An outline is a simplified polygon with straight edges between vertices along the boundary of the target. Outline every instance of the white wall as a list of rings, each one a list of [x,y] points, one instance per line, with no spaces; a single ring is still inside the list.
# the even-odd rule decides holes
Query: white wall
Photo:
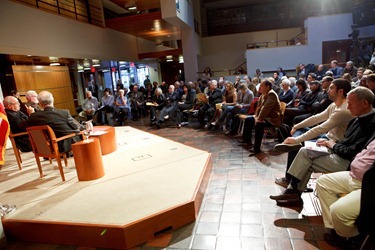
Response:
[[[296,36],[301,32],[301,28],[292,28],[288,29],[285,29],[266,31],[242,33],[226,35],[206,37],[202,38],[202,52],[199,57],[198,64],[199,72],[202,72],[208,65],[213,70],[234,69],[246,61],[246,57],[245,53],[247,48],[247,43],[257,43],[275,40],[288,40]]]
[[[248,72],[254,72],[258,68],[264,71],[276,70],[279,66],[285,69],[293,69],[300,63],[311,63],[318,64],[322,63],[322,47],[323,41],[348,40],[348,36],[352,31],[351,27],[352,23],[352,16],[351,12],[346,14],[332,15],[308,18],[305,22],[305,27],[307,30],[308,45],[283,47],[264,49],[246,50],[247,66]],[[375,37],[375,26],[370,27],[362,28],[360,30],[360,37]]]
[[[105,60],[121,60],[134,61],[138,59],[136,38],[134,36],[108,29],[98,27],[59,16],[7,0],[1,0],[0,3],[0,53],[7,54],[20,54],[24,55],[29,54],[41,56],[52,56],[74,58],[93,58]]]

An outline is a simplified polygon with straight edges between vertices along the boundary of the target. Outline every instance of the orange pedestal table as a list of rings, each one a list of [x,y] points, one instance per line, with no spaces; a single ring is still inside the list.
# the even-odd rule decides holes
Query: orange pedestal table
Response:
[[[105,155],[113,152],[116,151],[117,147],[117,143],[116,139],[115,128],[110,126],[95,126],[90,136],[90,137],[94,137],[99,139],[101,148],[102,155]]]
[[[79,181],[86,181],[98,179],[104,176],[104,171],[101,152],[100,143],[99,139],[95,138],[90,138],[87,140],[85,140],[72,144],[72,149],[77,173]]]

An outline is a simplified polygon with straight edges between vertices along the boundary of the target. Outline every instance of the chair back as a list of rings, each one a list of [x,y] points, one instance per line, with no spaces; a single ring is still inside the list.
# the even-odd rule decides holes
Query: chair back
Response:
[[[280,110],[281,124],[283,124],[283,121],[286,108],[287,104],[284,102],[280,102]]]
[[[55,133],[53,131],[48,125],[44,125],[42,126],[35,126],[27,128],[27,130],[29,134],[30,141],[33,149],[34,154],[37,156],[47,157],[49,158],[58,154],[58,148],[57,146]]]

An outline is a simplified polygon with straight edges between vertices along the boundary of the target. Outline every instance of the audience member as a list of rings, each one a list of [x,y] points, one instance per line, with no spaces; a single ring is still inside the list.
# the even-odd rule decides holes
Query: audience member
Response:
[[[317,181],[316,189],[322,211],[323,220],[325,228],[330,229],[330,233],[324,233],[324,239],[331,245],[351,249],[359,249],[364,238],[359,232],[356,224],[356,220],[360,212],[361,207],[361,196],[362,180],[365,173],[374,166],[375,158],[374,159],[375,145],[374,134],[363,150],[358,153],[351,162],[349,167],[350,171],[342,171],[334,173],[330,173],[320,176]],[[340,194],[346,194],[342,198]]]
[[[165,95],[164,105],[159,114],[159,117],[156,125],[159,130],[161,128],[161,124],[163,123],[165,119],[169,119],[169,115],[171,115],[171,113],[175,112],[179,98],[179,94],[176,90],[175,92],[175,87],[174,85],[170,85],[168,94]]]
[[[321,138],[331,139],[337,141],[344,139],[344,135],[348,125],[353,116],[347,108],[347,103],[346,98],[347,94],[351,89],[350,83],[348,81],[341,79],[335,79],[330,85],[328,94],[333,103],[330,104],[327,109],[304,120],[294,125],[291,131],[292,136],[285,139],[283,143],[275,146],[275,149],[279,151],[288,152],[287,164],[285,177],[276,179],[275,182],[282,186],[287,187],[292,177],[287,173],[290,167],[297,154],[299,149],[304,141]]]
[[[150,125],[152,125],[156,124],[157,119],[156,118],[156,110],[160,110],[162,109],[164,105],[165,97],[160,87],[157,87],[155,91],[153,96],[153,100],[151,104],[149,104],[150,106]]]
[[[188,113],[185,117],[184,114],[186,114],[182,111],[192,109],[193,107],[196,96],[196,92],[191,90],[191,86],[189,84],[185,84],[182,86],[183,92],[183,93],[179,100],[177,104],[177,109],[175,113],[176,115],[177,123],[177,127],[179,128],[183,125],[187,124],[188,117]]]
[[[104,90],[104,94],[101,100],[101,106],[98,110],[98,120],[100,116],[101,118],[101,123],[105,124],[109,124],[109,122],[106,115],[114,112],[114,97],[115,96],[111,95],[111,92],[109,88],[107,88]]]
[[[93,96],[91,91],[86,91],[86,98],[82,103],[81,108],[82,106],[82,112],[79,113],[79,116],[86,119],[86,120],[90,120],[95,119],[94,114],[95,116],[95,112],[98,110],[99,103],[96,97]]]
[[[297,73],[298,78],[300,79],[304,79],[306,75],[305,68],[305,64],[300,63],[298,66]]]
[[[15,134],[23,132],[26,132],[25,128],[21,124],[28,120],[28,115],[20,111],[20,104],[16,97],[12,96],[5,97],[3,102],[4,104],[5,110],[12,133]],[[25,136],[20,136],[14,137],[17,147],[21,152],[28,152],[32,151],[32,149],[28,135],[23,135]],[[27,109],[27,113],[30,114],[34,112],[34,108],[28,105]]]
[[[216,104],[222,102],[222,92],[217,87],[217,81],[212,79],[209,83],[207,95],[208,103],[206,104],[200,108],[198,114],[199,128],[204,128],[202,127],[208,128],[213,117],[216,108]],[[208,121],[207,125],[205,119],[205,118],[207,115]]]
[[[375,95],[375,74],[371,74],[367,76],[367,88],[369,88]],[[375,109],[375,98],[374,101],[372,104],[372,105]]]
[[[284,123],[290,126],[292,126],[295,117],[301,115],[309,113],[312,113],[312,107],[313,105],[316,101],[321,90],[319,81],[313,81],[311,82],[310,83],[310,87],[311,91],[305,95],[300,98],[299,102],[295,102],[294,107],[290,107],[286,108],[284,115]]]
[[[281,83],[281,87],[282,89],[279,94],[279,100],[282,102],[286,103],[286,104],[290,102],[294,99],[294,93],[292,89],[291,91],[290,84],[291,84],[289,79],[285,78],[284,78]]]
[[[20,99],[20,93],[16,90],[12,90],[11,92],[12,96],[13,96],[19,101],[20,105],[21,108],[22,105],[22,101]]]
[[[317,77],[316,80],[320,81],[321,80],[322,80],[325,75],[326,71],[325,66],[323,64],[319,64],[321,65],[318,65],[317,71],[315,73]]]
[[[316,151],[309,148],[304,147],[300,149],[288,172],[291,176],[291,180],[286,190],[278,195],[271,195],[270,198],[277,201],[279,205],[289,205],[292,203],[302,204],[301,194],[305,189],[312,172],[325,173],[344,171],[349,167],[349,164],[353,157],[363,149],[374,132],[375,128],[375,111],[372,107],[372,103],[374,99],[374,95],[369,89],[362,87],[357,87],[349,92],[347,96],[348,108],[355,118],[351,121],[345,134],[344,139],[337,142],[331,139],[327,140],[321,139],[317,141],[317,146],[322,147],[327,147],[328,153]]]
[[[346,65],[342,73],[343,76],[346,73],[348,73],[352,79],[356,77],[357,77],[357,68],[355,67],[353,62],[352,61],[348,61],[347,63],[346,61]]]
[[[342,76],[344,70],[345,69],[339,66],[338,67],[338,63],[337,60],[332,60],[330,66],[331,64],[331,68],[328,70],[331,71],[333,73],[333,77],[334,79],[339,78]]]
[[[250,150],[251,154],[248,156],[254,156],[261,153],[261,144],[264,133],[264,129],[267,127],[280,126],[281,124],[281,109],[279,100],[277,94],[272,89],[272,83],[267,80],[263,80],[260,85],[259,92],[261,93],[256,110],[254,115],[249,117],[245,119],[243,137],[239,142],[244,143],[252,144],[252,131],[254,128],[255,134],[255,140],[253,149]]]
[[[254,77],[256,77],[260,80],[261,80],[265,77],[264,76],[260,69],[256,69],[256,71]]]
[[[133,88],[133,89],[129,94],[129,98],[132,116],[135,121],[139,119],[140,115],[141,116],[144,109],[144,95],[143,93],[139,91],[139,89],[138,85],[134,85]]]
[[[123,125],[125,120],[129,117],[129,112],[130,106],[128,102],[128,98],[125,96],[125,92],[122,88],[118,91],[118,95],[115,100],[114,118],[115,118],[117,122],[120,122],[120,125]]]
[[[357,69],[356,81],[355,79],[352,80],[355,80],[353,87],[360,86],[360,82],[362,77],[363,77],[363,73],[365,70],[365,69],[361,67]]]

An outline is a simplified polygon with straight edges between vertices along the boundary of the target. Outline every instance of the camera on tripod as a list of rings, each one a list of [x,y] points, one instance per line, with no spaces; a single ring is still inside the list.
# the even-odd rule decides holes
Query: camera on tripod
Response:
[[[349,38],[356,39],[358,38],[359,34],[360,30],[359,32],[358,26],[357,24],[353,24],[352,26],[351,24],[352,32],[352,33],[348,35]]]

